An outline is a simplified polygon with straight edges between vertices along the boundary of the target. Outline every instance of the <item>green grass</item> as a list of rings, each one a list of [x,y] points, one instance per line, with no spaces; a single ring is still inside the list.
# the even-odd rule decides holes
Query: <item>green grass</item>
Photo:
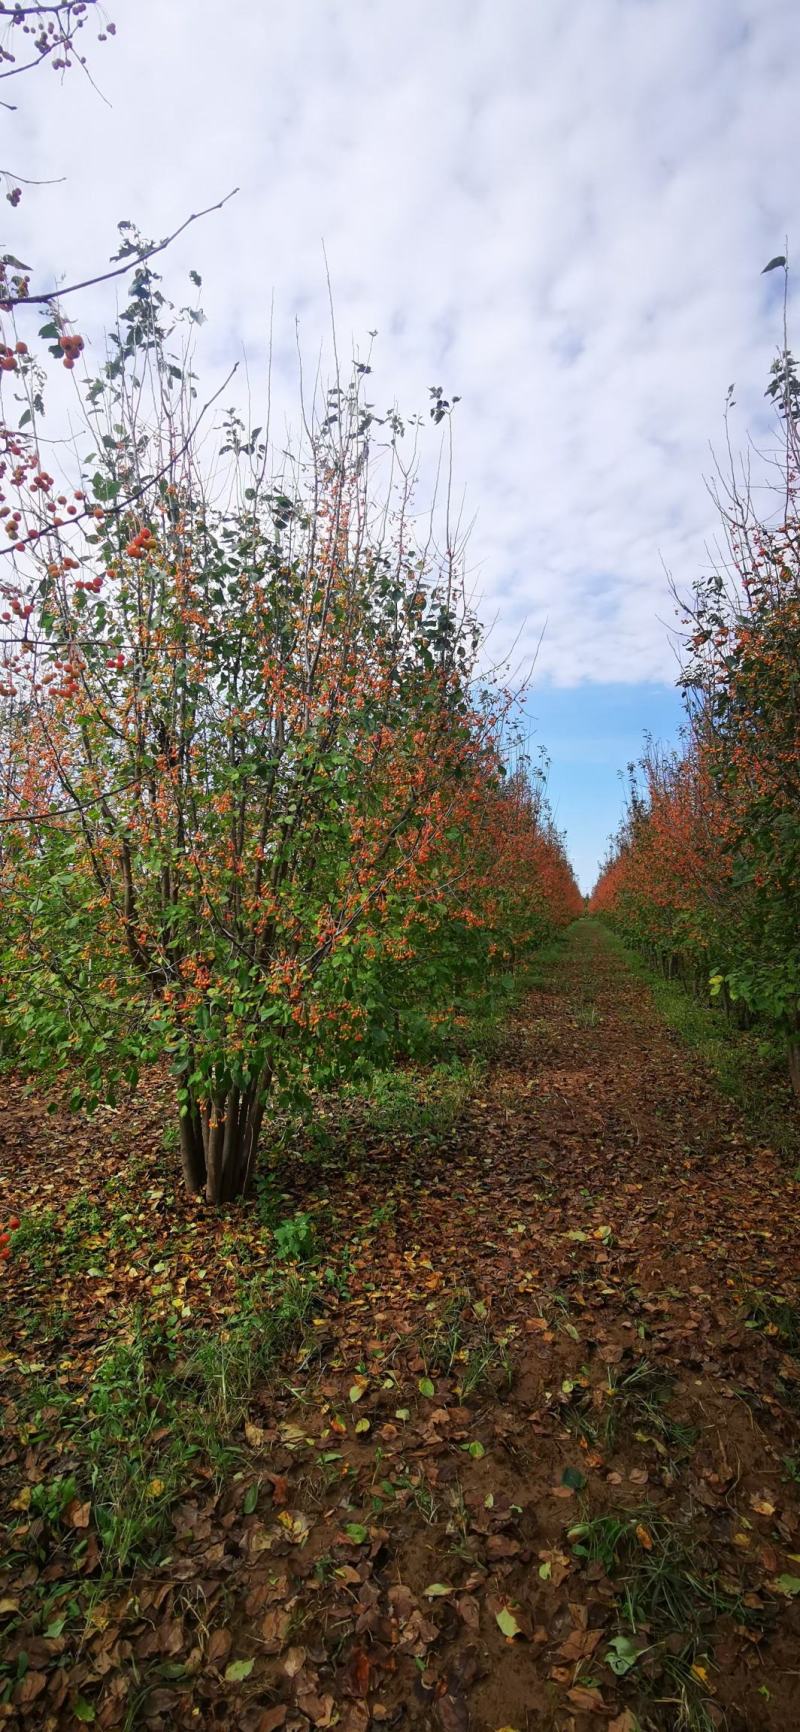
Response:
[[[424,1070],[414,1067],[376,1072],[357,1097],[366,1110],[371,1131],[381,1136],[426,1137],[437,1141],[442,1139],[452,1130],[470,1098],[482,1084],[485,1076],[485,1064],[474,1057],[469,1062],[456,1058]]]
[[[273,1126],[273,1148],[270,1167],[263,1166],[255,1182],[263,1224],[273,1225],[278,1205],[275,1189],[275,1171],[281,1154],[289,1150],[311,1167],[340,1166],[345,1159],[351,1166],[364,1151],[364,1137],[437,1146],[448,1139],[469,1101],[484,1082],[487,1067],[485,1058],[456,1055],[426,1067],[410,1064],[373,1070],[342,1087],[339,1093],[318,1097],[312,1117],[304,1113],[286,1115]]]
[[[780,1340],[790,1351],[795,1352],[800,1346],[800,1307],[778,1294],[770,1293],[760,1289],[752,1289],[744,1296],[745,1326],[750,1329],[759,1329]]]
[[[489,1063],[503,1047],[511,1015],[528,992],[536,987],[548,992],[561,991],[560,966],[568,944],[561,933],[519,959],[515,967],[503,975],[481,980],[479,988],[465,993],[457,1014],[448,1023],[427,1017],[425,1037],[412,1050],[427,1055],[424,1062],[417,1057],[368,1067],[336,1092],[318,1097],[314,1111],[287,1113],[272,1125],[275,1152],[290,1148],[310,1163],[324,1167],[358,1155],[361,1134],[434,1146],[447,1142],[472,1097],[484,1087]]]
[[[32,1272],[50,1285],[64,1273],[103,1274],[108,1251],[120,1248],[133,1252],[147,1240],[147,1226],[133,1212],[117,1209],[112,1187],[107,1186],[102,1204],[82,1191],[77,1193],[61,1211],[46,1208],[26,1213],[12,1236],[13,1254],[27,1257]]]
[[[58,1546],[79,1554],[82,1536],[63,1527],[63,1510],[73,1499],[91,1504],[93,1522],[100,1537],[103,1568],[119,1576],[138,1561],[152,1561],[170,1533],[170,1513],[200,1479],[220,1481],[242,1465],[242,1430],[254,1391],[275,1379],[282,1356],[302,1339],[320,1291],[317,1279],[291,1274],[279,1288],[274,1279],[255,1278],[241,1283],[236,1311],[212,1334],[159,1326],[134,1318],[128,1341],[117,1342],[101,1359],[78,1401],[60,1382],[30,1384],[21,1418],[26,1439],[58,1454],[58,1471],[35,1490],[8,1542],[12,1554],[19,1548],[25,1560],[40,1563]]]
[[[741,1030],[730,1024],[718,1004],[698,1000],[679,982],[666,979],[603,924],[602,929],[606,945],[623,959],[629,971],[647,986],[662,1020],[709,1066],[722,1093],[740,1108],[751,1132],[795,1165],[800,1161],[800,1119],[788,1085],[785,1053],[776,1038],[769,1039],[763,1031]]]
[[[451,1295],[419,1335],[419,1347],[427,1375],[453,1376],[461,1398],[465,1400],[483,1391],[508,1389],[513,1379],[513,1373],[505,1339],[492,1331],[485,1307],[464,1288]]]
[[[600,1566],[614,1586],[618,1629],[606,1656],[612,1667],[652,1701],[656,1725],[685,1732],[711,1732],[716,1725],[705,1681],[712,1673],[714,1626],[720,1617],[734,1618],[739,1623],[753,1623],[754,1616],[739,1597],[721,1586],[712,1557],[698,1537],[695,1523],[690,1519],[681,1524],[665,1519],[653,1506],[643,1505],[640,1510],[601,1515],[574,1525],[568,1533],[574,1556],[588,1566]]]
[[[609,1369],[607,1385],[593,1390],[585,1377],[576,1377],[574,1387],[567,1390],[568,1398],[561,1414],[567,1429],[591,1445],[612,1451],[622,1436],[653,1447],[666,1471],[672,1475],[691,1452],[697,1439],[697,1431],[671,1415],[669,1408],[675,1380],[645,1357],[623,1374]]]
[[[562,969],[564,959],[570,948],[570,939],[567,934],[557,933],[540,946],[527,961],[524,972],[524,990],[537,990],[556,994],[565,990]]]

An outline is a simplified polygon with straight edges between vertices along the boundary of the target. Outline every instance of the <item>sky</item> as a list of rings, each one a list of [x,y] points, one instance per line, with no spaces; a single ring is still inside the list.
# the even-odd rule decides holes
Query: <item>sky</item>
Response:
[[[471,529],[468,570],[498,653],[535,666],[526,708],[551,756],[550,794],[585,889],[621,810],[620,768],[640,751],[643,731],[672,739],[679,721],[671,580],[685,590],[714,557],[715,512],[705,483],[722,442],[725,392],[735,382],[734,454],[767,435],[763,388],[780,333],[782,273],[762,276],[762,267],[799,229],[800,7],[791,0],[394,0],[111,0],[117,37],[95,47],[91,26],[84,33],[93,79],[44,71],[14,87],[15,113],[2,112],[5,164],[32,178],[65,177],[57,186],[31,188],[6,219],[7,244],[49,282],[99,271],[115,248],[117,221],[129,218],[156,239],[238,186],[226,207],[193,226],[162,258],[166,288],[181,300],[190,266],[201,272],[206,315],[197,363],[211,390],[238,359],[230,399],[262,396],[271,325],[274,389],[289,418],[297,401],[297,346],[311,370],[330,361],[329,272],[339,349],[364,354],[373,329],[374,401],[425,411],[431,384],[460,395],[453,425],[457,485]],[[101,330],[114,305],[106,289],[81,302],[88,329]]]

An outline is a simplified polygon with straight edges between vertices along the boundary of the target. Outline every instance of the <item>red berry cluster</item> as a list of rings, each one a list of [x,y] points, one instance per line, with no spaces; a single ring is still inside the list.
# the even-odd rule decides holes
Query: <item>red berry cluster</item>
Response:
[[[133,539],[127,544],[125,551],[128,556],[135,559],[141,559],[154,552],[156,547],[156,542],[151,530],[144,526]]]
[[[59,339],[60,345],[64,353],[64,366],[68,369],[72,369],[84,348],[84,339],[81,335],[65,333]]]
[[[18,364],[17,357],[28,354],[27,345],[23,342],[18,342],[13,350],[9,345],[0,344],[0,371],[16,371]]]
[[[10,1234],[17,1230],[20,1224],[19,1217],[15,1215],[11,1215],[0,1233],[0,1262],[7,1261],[10,1257],[11,1251]]]

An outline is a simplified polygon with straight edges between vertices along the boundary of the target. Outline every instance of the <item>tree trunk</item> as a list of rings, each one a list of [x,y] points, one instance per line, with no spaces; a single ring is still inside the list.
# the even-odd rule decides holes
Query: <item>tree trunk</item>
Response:
[[[220,1204],[244,1196],[250,1188],[254,1177],[258,1144],[264,1111],[264,1101],[261,1089],[256,1084],[243,1093],[235,1088],[206,1108],[202,1117],[206,1172],[205,1190],[207,1200],[213,1204]]]
[[[235,1087],[200,1105],[191,1101],[187,1112],[180,1118],[180,1142],[183,1176],[187,1190],[192,1194],[204,1192],[208,1202],[217,1205],[234,1200],[247,1194],[254,1178],[260,1132],[263,1120],[268,1080],[262,1076],[244,1092]]]
[[[200,1115],[193,1105],[180,1120],[180,1142],[183,1176],[186,1187],[190,1194],[197,1194],[205,1188],[207,1175],[205,1153]]]

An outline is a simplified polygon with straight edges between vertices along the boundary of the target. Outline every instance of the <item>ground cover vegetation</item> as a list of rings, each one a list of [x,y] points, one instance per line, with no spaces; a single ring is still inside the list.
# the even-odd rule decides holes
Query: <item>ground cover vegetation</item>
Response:
[[[247,1732],[392,1726],[482,1732],[543,1726],[561,1732],[790,1731],[796,1724],[800,1581],[800,1465],[797,1448],[800,1305],[796,1241],[784,1162],[757,1139],[654,1009],[648,989],[598,922],[583,920],[535,959],[502,1043],[430,1068],[321,1098],[315,1115],[287,1119],[280,1144],[268,1140],[252,1197],[216,1208],[186,1189],[163,1141],[173,1138],[170,1079],[151,1069],[125,1108],[56,1115],[3,1078],[1,1212],[11,1232],[4,1272],[2,1495],[5,1539],[0,1586],[0,1723],[21,1727],[239,1725]]]
[[[669,977],[679,977],[694,992],[717,1001],[734,1026],[754,1029],[781,1046],[795,1093],[800,1094],[800,569],[798,558],[798,379],[784,329],[784,342],[772,368],[767,395],[775,404],[778,431],[766,459],[767,488],[732,469],[715,490],[723,534],[719,567],[699,582],[684,607],[686,725],[684,746],[670,753],[650,744],[632,781],[628,809],[592,898],[592,906]],[[788,272],[781,257],[770,268]]]

